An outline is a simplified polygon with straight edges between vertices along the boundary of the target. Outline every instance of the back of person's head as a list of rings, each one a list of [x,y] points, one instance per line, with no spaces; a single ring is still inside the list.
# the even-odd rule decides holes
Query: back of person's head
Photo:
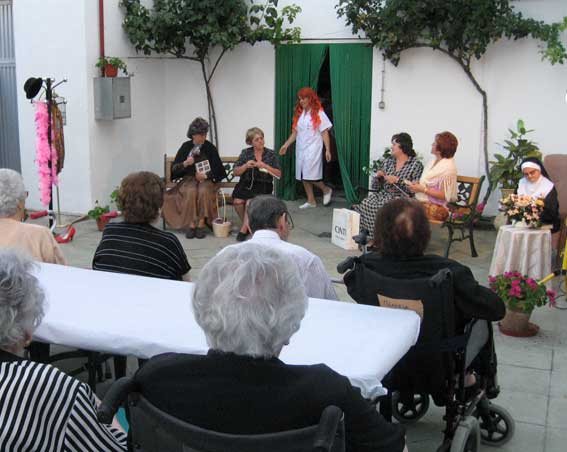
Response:
[[[271,195],[261,195],[253,198],[250,202],[247,209],[248,219],[250,228],[253,233],[262,229],[277,229],[278,225],[278,221],[284,213],[289,216],[289,213],[285,202]]]
[[[118,195],[118,203],[122,211],[125,222],[140,224],[151,223],[157,219],[164,200],[164,184],[160,177],[151,172],[143,171],[132,173],[122,180]]]
[[[374,229],[374,247],[382,256],[397,257],[411,257],[423,255],[431,237],[431,229],[424,208],[418,201],[406,198],[396,198],[386,204],[377,212]]]
[[[27,194],[25,188],[22,175],[12,169],[2,168],[0,171],[0,217],[10,217],[16,214],[20,203],[24,202]]]
[[[0,348],[9,351],[23,345],[24,341],[31,336],[36,328],[40,323],[44,314],[44,293],[34,273],[36,265],[31,259],[16,250],[8,249],[1,249],[0,254]]]
[[[208,345],[213,349],[248,356],[269,358],[278,356],[282,348],[299,328],[307,308],[307,299],[298,268],[290,257],[270,247],[252,243],[244,243],[238,246],[229,247],[210,260],[200,272],[193,298],[193,307],[196,320],[205,333]]]

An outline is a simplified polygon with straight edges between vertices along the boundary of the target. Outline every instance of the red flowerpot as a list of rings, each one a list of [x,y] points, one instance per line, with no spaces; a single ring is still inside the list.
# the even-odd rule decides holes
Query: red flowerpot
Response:
[[[108,64],[106,64],[105,67],[105,76],[108,77],[116,77],[118,73],[118,68],[112,65]]]
[[[100,217],[96,219],[97,226],[99,231],[103,231],[106,225],[110,220],[110,217],[109,217],[105,215],[101,215]]]

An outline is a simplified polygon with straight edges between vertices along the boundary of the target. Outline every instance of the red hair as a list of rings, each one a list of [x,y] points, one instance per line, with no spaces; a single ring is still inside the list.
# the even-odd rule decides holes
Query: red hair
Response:
[[[317,94],[313,89],[308,87],[304,87],[299,90],[297,94],[298,98],[309,98],[309,103],[313,129],[316,131],[321,123],[321,119],[319,115],[319,111],[323,108]],[[299,118],[302,114],[303,110],[298,99],[295,106],[293,119],[292,126],[292,131],[296,129]]]
[[[436,147],[442,158],[452,158],[456,152],[458,145],[458,140],[451,132],[445,131],[436,135],[435,140]]]

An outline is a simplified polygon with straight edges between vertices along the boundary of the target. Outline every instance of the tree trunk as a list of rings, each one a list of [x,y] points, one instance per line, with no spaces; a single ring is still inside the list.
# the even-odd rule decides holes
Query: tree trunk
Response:
[[[198,60],[201,65],[203,80],[205,84],[207,98],[208,108],[208,116],[210,127],[211,136],[211,140],[218,149],[219,147],[218,130],[216,114],[213,100],[212,93],[209,83],[209,78],[207,74],[205,64],[205,59]]]

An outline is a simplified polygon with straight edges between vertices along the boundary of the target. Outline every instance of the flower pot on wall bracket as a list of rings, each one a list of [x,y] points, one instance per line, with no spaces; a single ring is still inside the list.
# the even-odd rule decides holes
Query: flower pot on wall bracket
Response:
[[[110,64],[106,64],[104,68],[105,76],[108,77],[116,77],[118,73],[118,68]]]
[[[516,337],[534,337],[539,331],[539,326],[528,321],[532,312],[526,313],[520,310],[512,310],[507,307],[505,317],[498,324],[500,332],[505,335]]]

